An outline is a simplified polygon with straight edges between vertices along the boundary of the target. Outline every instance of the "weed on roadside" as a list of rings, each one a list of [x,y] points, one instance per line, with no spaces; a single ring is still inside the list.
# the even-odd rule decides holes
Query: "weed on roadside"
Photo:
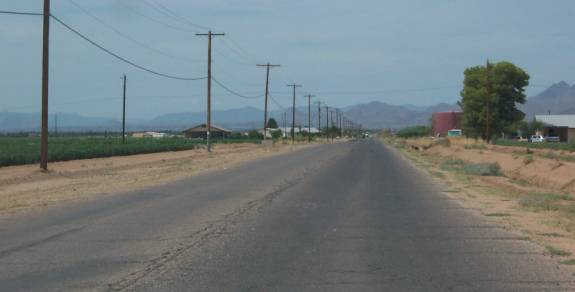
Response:
[[[523,179],[511,179],[510,182],[516,184],[520,186],[528,186],[529,184],[529,182],[527,180]]]
[[[488,176],[502,176],[500,164],[496,163],[473,163],[469,164],[462,160],[457,158],[450,158],[443,161],[440,166],[443,170],[459,172],[465,174],[469,175]]]
[[[502,176],[501,169],[500,165],[497,163],[479,163],[475,164],[468,164],[463,166],[462,170],[465,174],[483,176]]]
[[[549,245],[545,246],[545,249],[546,247],[548,253],[553,256],[562,256],[560,257],[566,256],[570,256],[571,254],[570,252],[559,249]]]
[[[439,139],[434,142],[435,145],[439,145],[445,147],[450,147],[451,145],[451,141],[448,139]]]
[[[526,166],[527,165],[533,162],[534,160],[533,155],[530,154],[526,156],[525,157],[523,160],[523,162]]]
[[[541,211],[557,211],[563,209],[568,212],[572,210],[572,206],[564,205],[563,202],[573,201],[573,197],[571,195],[567,194],[541,193],[531,193],[523,196],[519,201],[520,206],[532,211],[536,212]]]
[[[560,261],[560,264],[567,265],[575,265],[575,259],[568,259],[570,260],[566,260]]]
[[[510,214],[506,213],[488,213],[490,214],[486,214],[485,216],[492,217],[507,217],[511,216]]]
[[[464,149],[471,150],[473,149],[484,150],[488,148],[483,144],[466,144],[465,146],[464,144]]]

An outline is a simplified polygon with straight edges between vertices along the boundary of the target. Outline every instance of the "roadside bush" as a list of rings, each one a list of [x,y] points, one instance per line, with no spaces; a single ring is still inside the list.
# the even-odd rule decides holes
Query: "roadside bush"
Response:
[[[464,147],[464,149],[468,149],[469,150],[474,149],[485,150],[486,148],[487,147],[483,144],[466,144]]]
[[[441,167],[444,170],[461,172],[465,174],[471,175],[488,176],[502,176],[500,165],[497,163],[485,163],[469,164],[462,160],[457,158],[450,158],[442,162]]]
[[[462,160],[457,158],[450,158],[442,162],[441,167],[444,170],[458,170],[462,168],[465,164],[466,163]]]
[[[444,139],[439,139],[435,141],[435,144],[438,145],[445,147],[450,147],[451,145],[451,141],[449,139],[443,138]]]
[[[528,155],[523,159],[523,163],[526,165],[527,165],[533,162],[534,160],[533,155]]]
[[[428,136],[431,134],[431,128],[426,126],[413,126],[415,127],[411,127],[405,128],[400,130],[396,133],[397,137],[406,139],[411,138],[423,137]]]
[[[574,199],[571,195],[567,194],[543,193],[534,193],[523,196],[519,202],[522,207],[529,209],[533,211],[556,211],[563,207],[561,201],[573,201]]]
[[[496,163],[479,163],[477,164],[470,164],[464,165],[462,169],[464,173],[472,175],[487,176],[502,176],[500,164]]]

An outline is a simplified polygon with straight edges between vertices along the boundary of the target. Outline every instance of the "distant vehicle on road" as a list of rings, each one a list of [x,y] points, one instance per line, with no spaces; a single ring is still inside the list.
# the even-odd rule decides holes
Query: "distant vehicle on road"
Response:
[[[533,135],[529,138],[529,142],[532,143],[542,143],[546,141],[544,137],[540,135]]]

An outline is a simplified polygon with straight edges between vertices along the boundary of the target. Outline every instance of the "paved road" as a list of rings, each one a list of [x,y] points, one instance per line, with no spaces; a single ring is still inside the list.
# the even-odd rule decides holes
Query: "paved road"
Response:
[[[574,276],[557,265],[555,260],[543,255],[544,251],[522,235],[505,229],[473,210],[466,209],[443,193],[439,186],[392,151],[372,140],[353,143],[321,146],[251,163],[240,167],[140,192],[109,197],[50,210],[35,215],[0,221],[0,291],[32,290],[41,291],[67,290],[200,291],[575,291]]]

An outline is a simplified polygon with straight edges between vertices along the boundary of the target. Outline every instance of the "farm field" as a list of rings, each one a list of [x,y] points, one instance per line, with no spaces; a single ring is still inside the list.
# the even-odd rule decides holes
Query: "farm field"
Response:
[[[504,140],[493,140],[493,144],[501,146],[523,147],[536,149],[540,149],[561,150],[566,151],[575,152],[575,143],[571,142],[572,143],[531,143],[522,141]]]
[[[203,140],[192,140],[178,137],[170,138],[128,138],[126,144],[122,144],[121,139],[117,137],[89,136],[62,136],[62,137],[49,137],[49,161],[66,161],[71,160],[133,155],[171,151],[191,150],[205,143]],[[40,159],[40,137],[0,137],[0,167],[37,163]],[[221,141],[214,141],[214,143],[259,143],[259,140],[223,140]]]

